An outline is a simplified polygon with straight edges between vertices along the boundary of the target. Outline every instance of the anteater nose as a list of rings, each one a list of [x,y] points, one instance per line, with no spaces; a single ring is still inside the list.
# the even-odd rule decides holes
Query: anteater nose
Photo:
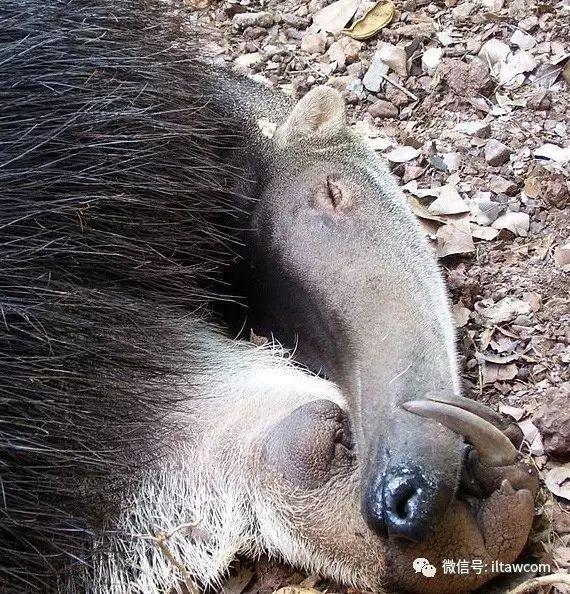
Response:
[[[369,527],[379,534],[399,537],[414,541],[424,541],[432,535],[434,523],[438,519],[441,506],[437,491],[426,479],[419,468],[414,467],[398,466],[389,468],[381,481],[377,482],[368,492],[364,500],[364,515]]]

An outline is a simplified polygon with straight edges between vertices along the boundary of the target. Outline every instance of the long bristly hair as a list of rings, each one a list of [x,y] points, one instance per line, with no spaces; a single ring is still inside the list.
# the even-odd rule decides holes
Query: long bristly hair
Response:
[[[237,247],[227,231],[240,216],[234,193],[245,175],[234,166],[241,141],[239,127],[227,118],[210,89],[207,69],[193,61],[189,47],[175,46],[176,24],[165,24],[160,14],[139,0],[4,0],[0,5],[0,591],[5,592],[49,592],[54,577],[76,563],[89,565],[84,544],[91,541],[93,531],[107,524],[126,482],[136,480],[137,469],[153,462],[166,439],[156,428],[173,403],[189,394],[179,389],[180,369],[208,364],[192,348],[192,334],[209,312],[209,304],[222,293],[220,269],[235,258]]]

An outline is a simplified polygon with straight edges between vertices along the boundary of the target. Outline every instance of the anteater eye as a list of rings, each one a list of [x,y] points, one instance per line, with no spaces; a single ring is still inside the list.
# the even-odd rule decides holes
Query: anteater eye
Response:
[[[325,180],[320,182],[311,198],[311,205],[318,210],[333,215],[345,214],[353,207],[353,200],[351,191],[345,183],[340,179],[338,175],[327,175]]]
[[[343,198],[343,194],[341,189],[334,179],[327,175],[327,187],[329,198],[332,203],[333,207],[336,208],[341,204]]]

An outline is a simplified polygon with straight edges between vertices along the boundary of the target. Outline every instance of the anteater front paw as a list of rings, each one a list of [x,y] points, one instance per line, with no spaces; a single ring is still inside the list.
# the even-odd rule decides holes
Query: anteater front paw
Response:
[[[339,406],[331,401],[320,399],[302,405],[272,427],[269,431],[263,450],[263,459],[271,470],[293,485],[305,489],[311,489],[323,484],[352,461],[352,438],[347,416]]]

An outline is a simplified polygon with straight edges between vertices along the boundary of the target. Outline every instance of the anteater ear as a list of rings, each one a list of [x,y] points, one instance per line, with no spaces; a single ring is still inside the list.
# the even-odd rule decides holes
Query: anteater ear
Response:
[[[277,131],[277,139],[279,143],[287,144],[291,142],[303,141],[315,136],[322,140],[334,136],[345,126],[346,120],[345,105],[340,93],[331,87],[318,86],[306,94],[296,105],[286,121]]]

